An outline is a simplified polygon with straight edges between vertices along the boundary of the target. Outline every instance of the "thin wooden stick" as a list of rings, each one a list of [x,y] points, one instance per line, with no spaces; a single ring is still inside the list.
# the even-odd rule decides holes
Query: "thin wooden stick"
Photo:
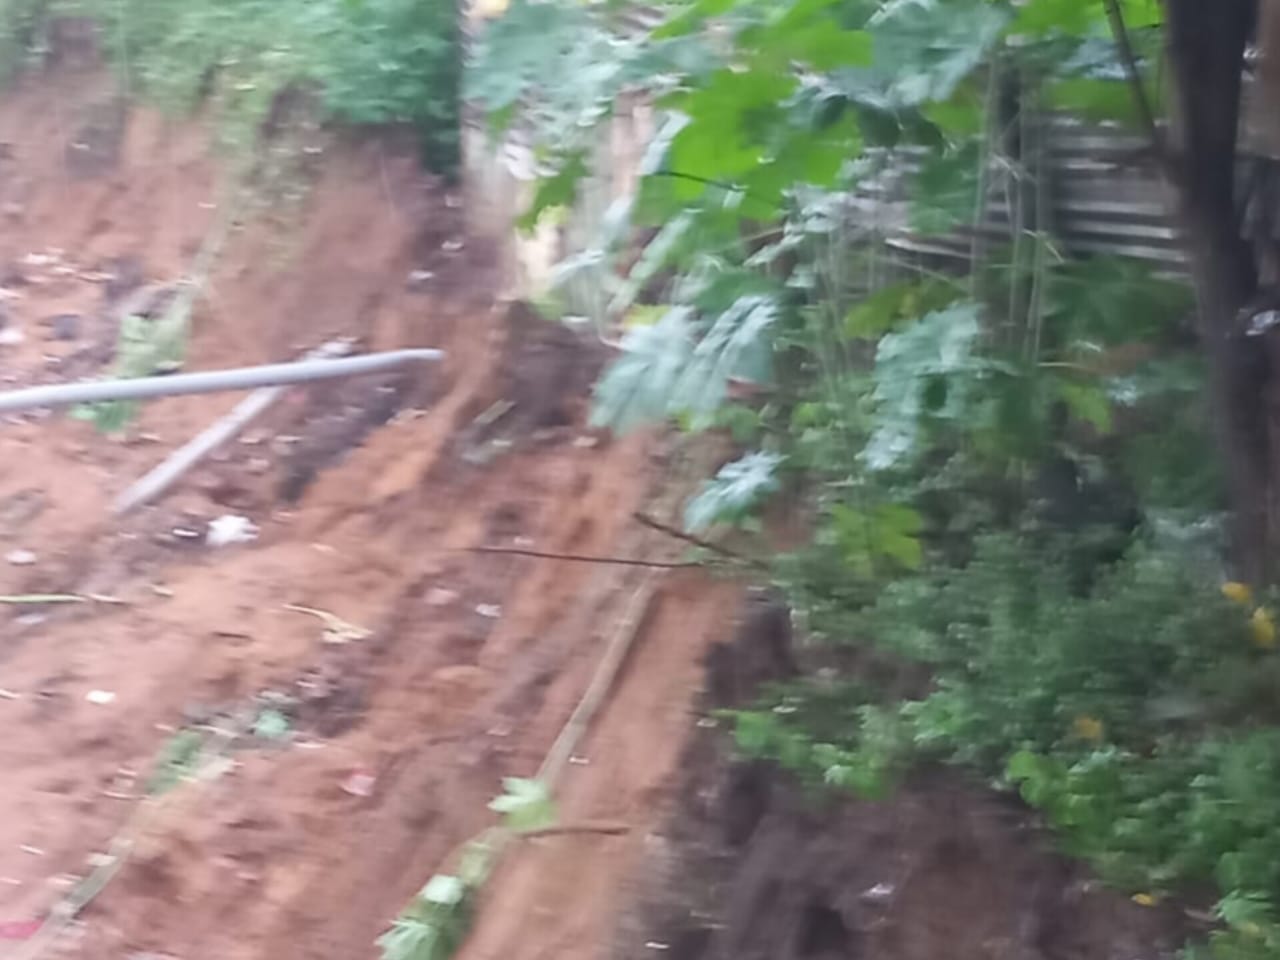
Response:
[[[509,555],[574,562],[643,567],[661,569],[680,569],[701,566],[695,561],[674,562],[666,561],[654,561],[632,558],[584,555],[533,550],[534,549],[487,546],[475,546],[466,548],[467,552],[502,555]]]
[[[655,519],[641,512],[637,512],[632,515],[635,520],[643,525],[674,538],[729,559],[739,562],[760,570],[769,569],[763,561],[747,556],[715,543],[685,532]]]
[[[548,753],[536,778],[550,791],[564,769],[577,746],[588,730],[596,714],[613,688],[621,667],[632,647],[655,593],[654,576],[651,572],[631,597],[622,619],[601,660],[586,692]]]
[[[627,823],[602,821],[598,822],[586,821],[585,822],[554,825],[521,832],[517,834],[517,839],[532,839],[570,835],[591,834],[617,836],[624,835],[630,832],[631,828]]]

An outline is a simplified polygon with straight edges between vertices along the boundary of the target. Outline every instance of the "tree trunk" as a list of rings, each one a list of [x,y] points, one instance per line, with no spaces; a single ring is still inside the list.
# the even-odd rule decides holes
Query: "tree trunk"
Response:
[[[1268,363],[1262,338],[1245,338],[1240,313],[1257,292],[1257,275],[1251,248],[1241,235],[1236,212],[1236,163],[1244,50],[1254,25],[1257,0],[1166,0],[1168,48],[1174,92],[1174,141],[1171,172],[1188,246],[1198,303],[1200,334],[1208,357],[1218,439],[1225,464],[1233,513],[1232,556],[1238,576],[1257,584],[1267,579],[1271,548],[1276,539],[1270,518],[1271,464],[1268,415]]]

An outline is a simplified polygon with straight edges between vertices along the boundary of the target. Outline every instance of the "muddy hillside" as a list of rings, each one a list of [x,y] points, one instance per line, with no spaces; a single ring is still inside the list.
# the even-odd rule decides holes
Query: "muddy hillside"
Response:
[[[605,646],[639,609],[634,657],[561,781],[562,817],[619,822],[625,831],[547,839],[534,883],[517,860],[492,892],[504,905],[476,934],[473,956],[594,956],[677,757],[703,649],[723,630],[734,590],[696,577],[476,551],[482,547],[646,556],[680,551],[630,522],[633,511],[653,508],[662,450],[650,437],[614,442],[583,427],[585,398],[601,358],[596,347],[490,296],[497,285],[487,255],[463,237],[458,199],[421,173],[414,152],[384,141],[342,146],[317,142],[314,182],[289,219],[258,218],[231,232],[194,310],[186,370],[292,359],[335,337],[353,337],[361,350],[431,345],[447,352],[439,366],[296,390],[154,504],[116,517],[111,505],[125,488],[233,407],[237,394],[149,402],[123,434],[106,435],[76,416],[22,413],[0,425],[0,653],[3,789],[0,793],[0,957],[31,946],[91,958],[375,957],[375,939],[455,846],[493,821],[487,806],[507,776],[532,776],[585,691]],[[108,129],[90,138],[85,128],[103,119],[103,77],[74,77],[18,92],[0,104],[1,281],[0,369],[6,389],[108,375],[124,318],[164,310],[218,223],[219,173],[204,132],[139,110],[107,112]],[[162,793],[152,789],[191,730],[216,738],[225,759],[214,774]],[[105,881],[71,921],[30,935],[98,875]],[[208,536],[221,517],[244,538]]]
[[[431,876],[496,819],[488,806],[508,778],[535,777],[555,744],[572,743],[555,783],[559,828],[514,844],[480,897],[464,960],[789,960],[796,957],[901,960],[1157,960],[1180,941],[1177,920],[1101,892],[1054,854],[1023,808],[946,774],[930,774],[897,800],[875,805],[817,798],[771,767],[736,759],[715,711],[748,703],[761,684],[788,677],[806,657],[784,610],[751,594],[750,585],[686,568],[687,544],[634,520],[637,512],[677,524],[684,494],[708,466],[658,432],[617,438],[586,426],[590,391],[608,348],[493,294],[506,284],[486,247],[465,234],[461,197],[423,172],[412,144],[314,135],[302,188],[287,207],[231,217],[208,131],[106,98],[104,76],[56,72],[0,101],[0,367],[4,390],[106,377],[116,370],[129,329],[151,330],[193,295],[183,368],[192,371],[293,359],[341,337],[357,352],[428,346],[445,352],[439,363],[289,390],[256,421],[154,500],[120,513],[120,494],[241,401],[237,393],[149,401],[116,433],[72,412],[22,411],[0,421],[0,815],[0,959],[326,960],[379,957],[375,941]],[[617,673],[600,689],[602,663]]]

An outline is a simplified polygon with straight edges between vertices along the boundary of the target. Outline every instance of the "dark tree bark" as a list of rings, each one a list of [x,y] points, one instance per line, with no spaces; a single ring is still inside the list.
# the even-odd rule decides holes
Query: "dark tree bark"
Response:
[[[1268,407],[1269,364],[1262,338],[1245,337],[1240,313],[1257,292],[1257,274],[1252,249],[1242,236],[1236,212],[1236,166],[1244,53],[1258,13],[1256,0],[1166,0],[1168,54],[1174,88],[1174,135],[1169,169],[1189,250],[1198,304],[1200,333],[1209,361],[1218,438],[1225,463],[1234,520],[1232,552],[1238,576],[1258,584],[1268,577],[1275,532],[1270,508],[1272,487]]]

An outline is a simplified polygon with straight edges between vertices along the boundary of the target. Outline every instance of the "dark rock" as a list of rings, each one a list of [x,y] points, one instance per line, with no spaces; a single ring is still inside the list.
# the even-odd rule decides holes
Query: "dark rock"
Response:
[[[27,282],[26,277],[20,265],[13,262],[8,262],[0,266],[0,286],[11,288],[15,288],[25,286]]]
[[[54,339],[64,341],[70,341],[78,339],[81,330],[83,318],[80,314],[70,313],[64,313],[47,318],[45,322],[50,330],[50,336]]]

